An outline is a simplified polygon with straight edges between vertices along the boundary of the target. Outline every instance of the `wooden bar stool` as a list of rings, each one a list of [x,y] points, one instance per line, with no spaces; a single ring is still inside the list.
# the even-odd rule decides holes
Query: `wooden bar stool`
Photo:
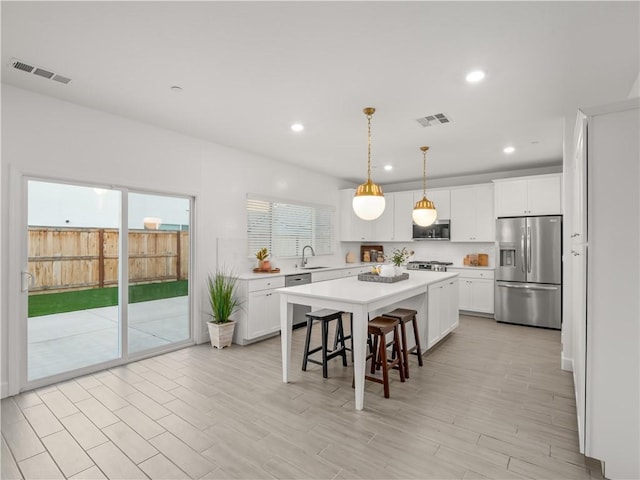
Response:
[[[340,356],[342,357],[344,366],[347,366],[347,360],[342,319],[343,312],[329,309],[323,309],[307,313],[307,331],[303,356],[302,370],[306,371],[308,361],[322,366],[324,378],[328,378],[328,360]],[[310,344],[312,332],[312,327],[315,321],[321,322],[321,345],[310,350]],[[330,322],[336,320],[336,343],[333,350],[328,350],[328,334]],[[322,353],[322,361],[309,358],[309,356],[319,351]]]
[[[384,317],[377,317],[368,322],[368,334],[373,337],[371,353],[368,357],[371,361],[370,375],[365,375],[365,379],[383,384],[385,398],[389,398],[389,370],[397,365],[401,382],[405,381],[403,362],[403,357],[401,353],[400,344],[399,319]],[[393,344],[393,350],[394,354],[392,359],[387,359],[387,350],[386,335],[393,332],[394,337]],[[372,376],[379,367],[382,371],[383,378],[376,377]]]
[[[412,309],[398,308],[388,313],[384,313],[383,316],[397,319],[400,323],[401,338],[404,369],[405,378],[409,378],[409,368],[408,355],[411,353],[417,354],[419,366],[423,366],[422,354],[416,315],[417,315],[417,311]],[[412,348],[407,348],[406,322],[412,322],[414,334],[415,344]]]

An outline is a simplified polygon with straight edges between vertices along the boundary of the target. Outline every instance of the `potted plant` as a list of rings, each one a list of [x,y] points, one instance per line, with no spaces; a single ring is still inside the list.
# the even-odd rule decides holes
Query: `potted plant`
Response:
[[[261,248],[256,254],[256,258],[257,258],[259,262],[258,265],[258,269],[262,271],[270,271],[271,269],[271,265],[269,261],[267,259],[269,255],[268,251],[266,247]]]
[[[215,275],[209,275],[207,279],[208,292],[211,309],[211,321],[207,322],[212,346],[220,349],[231,345],[236,321],[231,320],[231,316],[241,305],[241,301],[236,295],[236,286],[238,277],[221,269],[217,269]]]
[[[404,247],[401,249],[395,249],[392,253],[390,257],[386,258],[391,261],[395,267],[396,271],[396,275],[401,275],[402,271],[401,267],[403,263],[405,263],[414,253],[413,251],[409,251]]]

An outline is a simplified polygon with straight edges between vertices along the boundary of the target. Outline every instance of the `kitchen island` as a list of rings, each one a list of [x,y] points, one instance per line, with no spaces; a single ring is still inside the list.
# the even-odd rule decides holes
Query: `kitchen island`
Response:
[[[326,308],[353,313],[353,328],[352,335],[354,362],[355,390],[355,409],[362,410],[364,405],[367,323],[369,316],[373,317],[399,306],[407,306],[407,302],[411,302],[410,308],[417,309],[422,338],[431,340],[446,335],[457,325],[457,308],[458,296],[457,273],[443,272],[416,272],[409,272],[409,279],[393,283],[384,283],[360,281],[355,277],[344,278],[309,284],[277,289],[280,299],[281,340],[282,356],[283,382],[288,383],[291,354],[291,336],[294,304],[307,305],[313,309]],[[431,344],[435,342],[422,340],[424,345]],[[440,317],[454,320],[440,321]]]

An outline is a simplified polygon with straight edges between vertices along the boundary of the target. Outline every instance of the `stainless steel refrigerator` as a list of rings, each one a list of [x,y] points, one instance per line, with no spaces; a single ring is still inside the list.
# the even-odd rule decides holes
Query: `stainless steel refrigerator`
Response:
[[[496,320],[501,322],[560,329],[562,320],[561,308],[562,288],[562,216],[541,216],[533,217],[499,218],[496,225],[496,234],[499,247],[499,257],[496,272],[495,309]]]

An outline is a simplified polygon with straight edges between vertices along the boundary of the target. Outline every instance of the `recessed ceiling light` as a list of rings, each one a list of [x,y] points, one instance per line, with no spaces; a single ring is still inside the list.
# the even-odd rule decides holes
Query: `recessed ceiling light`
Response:
[[[512,146],[508,146],[503,149],[503,151],[504,153],[509,154],[513,153],[515,150],[516,149]]]
[[[295,123],[290,126],[291,130],[295,132],[300,132],[304,130],[304,125],[303,125],[299,123]]]
[[[476,70],[469,72],[466,76],[466,81],[470,83],[476,83],[484,79],[485,77],[485,72],[481,70]]]
[[[393,168],[393,166],[391,165],[385,165],[384,168],[385,171],[391,171]]]
[[[182,87],[173,85],[175,86],[173,86],[170,87],[170,90],[174,92],[180,92],[182,91]]]

